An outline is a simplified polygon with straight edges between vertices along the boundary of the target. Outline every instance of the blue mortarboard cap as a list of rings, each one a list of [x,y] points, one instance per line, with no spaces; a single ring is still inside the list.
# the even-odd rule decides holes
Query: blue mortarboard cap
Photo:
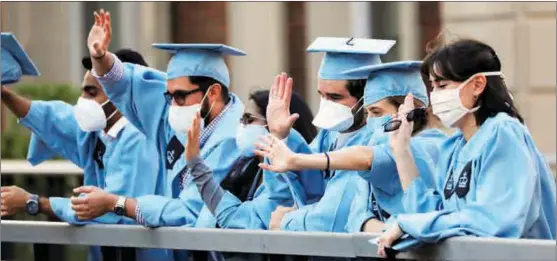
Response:
[[[230,81],[229,72],[223,57],[225,55],[243,56],[247,54],[240,50],[221,44],[182,44],[158,43],[152,45],[154,48],[169,51],[174,54],[168,65],[167,72],[167,79],[171,80],[179,77],[190,76],[201,76],[210,77],[229,87]]]
[[[397,41],[391,40],[381,40],[373,39],[351,38],[319,37],[308,47],[307,51],[311,53],[314,52],[325,52],[319,71],[319,78],[329,80],[343,80],[366,79],[369,73],[365,73],[347,75],[342,72],[358,68],[362,66],[369,65],[381,64],[380,55],[386,54]]]
[[[23,48],[12,33],[7,33],[1,32],[1,59],[2,73],[1,84],[11,84],[19,81],[22,75],[39,76],[40,74],[37,68],[24,50]]]
[[[412,93],[414,97],[428,106],[429,103],[427,94],[427,90],[422,78],[420,70],[421,61],[401,61],[399,62],[385,63],[376,65],[366,66],[344,72],[347,74],[354,74],[359,75],[365,72],[368,76],[364,92],[364,105],[367,106],[375,103],[385,98],[395,96],[405,96],[409,93]]]

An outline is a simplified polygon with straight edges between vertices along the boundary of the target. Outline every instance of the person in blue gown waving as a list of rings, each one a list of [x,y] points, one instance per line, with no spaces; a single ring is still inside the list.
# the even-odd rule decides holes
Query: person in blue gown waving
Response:
[[[390,137],[390,143],[394,153],[400,178],[407,195],[419,195],[405,200],[414,201],[419,213],[396,215],[393,224],[378,240],[378,254],[386,256],[385,249],[391,247],[397,250],[405,250],[419,242],[435,242],[452,236],[467,236],[546,239],[555,239],[556,228],[555,207],[556,190],[553,175],[547,163],[535,144],[506,86],[501,70],[501,62],[495,51],[487,44],[474,40],[459,40],[453,43],[439,47],[426,57],[422,70],[424,75],[428,75],[434,89],[431,95],[433,111],[446,126],[457,128],[457,132],[441,145],[437,167],[434,176],[436,180],[435,186],[430,186],[421,179],[407,146],[412,125],[401,116],[402,127]],[[398,115],[406,113],[414,107],[409,96]]]
[[[88,56],[81,60],[86,71],[82,85],[82,93],[75,106],[59,101],[31,101],[19,95],[6,87],[2,87],[2,101],[19,119],[19,123],[32,131],[27,158],[32,165],[37,165],[56,156],[62,156],[84,170],[84,185],[97,187],[122,196],[108,198],[96,209],[82,208],[72,208],[71,201],[80,200],[97,201],[98,198],[84,194],[79,197],[70,198],[58,197],[44,197],[30,193],[16,186],[2,187],[2,216],[24,211],[31,215],[44,214],[56,217],[71,224],[85,225],[94,223],[117,224],[137,224],[134,220],[122,215],[121,206],[126,197],[135,197],[153,194],[158,195],[164,194],[164,184],[157,165],[156,140],[148,138],[127,121],[110,101],[95,78],[90,74],[91,62]],[[25,72],[31,67],[22,60],[22,51],[13,35],[2,33],[2,55],[4,59],[13,54]],[[169,251],[152,249],[138,249],[125,253],[134,254],[138,260],[167,260]],[[147,65],[139,53],[129,49],[123,49],[116,52],[117,57],[128,62]],[[101,260],[101,252],[99,247],[91,247],[90,260]],[[5,79],[14,84],[16,79],[8,75]],[[3,61],[2,67],[8,68],[13,67]]]

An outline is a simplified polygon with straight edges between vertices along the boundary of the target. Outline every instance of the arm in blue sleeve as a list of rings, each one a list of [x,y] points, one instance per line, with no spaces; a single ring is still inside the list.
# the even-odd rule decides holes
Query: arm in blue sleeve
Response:
[[[404,193],[402,200],[403,205],[406,213],[424,213],[438,210],[442,209],[442,198],[438,191],[427,184],[420,177],[415,178],[409,187]]]
[[[31,135],[28,150],[27,156],[27,160],[31,163],[32,166],[35,166],[47,160],[60,156],[57,152],[53,150],[36,134],[32,132]]]
[[[279,205],[288,206],[293,206],[293,196],[289,186],[285,179],[295,179],[296,173],[281,174],[265,171],[263,173],[263,183],[258,189],[253,200],[242,202],[228,191],[224,196],[216,208],[215,212],[219,225],[223,228],[248,229],[268,229],[272,213]]]
[[[117,144],[113,147],[114,151],[106,166],[107,171],[103,190],[111,194],[120,195],[127,197],[134,197],[143,195],[154,194],[158,172],[158,161],[153,159],[153,153],[158,153],[145,147],[145,137],[139,131],[134,131],[133,126],[129,125],[123,129]],[[106,214],[90,221],[78,221],[73,210],[71,209],[69,199],[65,198],[50,198],[51,206],[55,214],[65,221],[74,224],[106,223],[109,224],[127,224],[136,223],[133,219],[111,213]]]
[[[149,195],[141,197],[137,199],[137,209],[141,216],[138,221],[143,224],[151,227],[166,226],[176,226],[191,225],[195,223],[204,204],[197,186],[194,182],[188,182],[186,179],[184,188],[180,193],[179,198],[173,199],[165,197]],[[234,162],[237,158],[238,152],[235,148],[235,139],[230,138],[220,142],[204,160],[207,164],[206,168],[202,168],[204,164],[191,164],[195,162],[188,163],[188,166],[196,166],[200,168],[202,172],[213,172],[213,179],[217,184],[224,178]],[[208,193],[217,191],[218,186],[213,186],[207,190]]]
[[[104,76],[98,76],[94,71],[93,74],[99,81],[109,98],[126,118],[143,133],[150,137],[155,137],[162,126],[160,122],[164,122],[168,105],[163,95],[166,90],[166,74],[155,69],[134,64],[122,63],[114,54],[114,64],[110,71]]]
[[[306,218],[309,212],[315,208],[319,202],[307,205],[294,211],[287,213],[283,218],[280,225],[280,230],[295,231],[308,231],[306,224]]]
[[[438,185],[444,182],[445,175],[435,175],[437,159],[433,159],[431,155],[437,155],[437,147],[424,143],[427,142],[435,142],[435,139],[417,138],[413,138],[411,142],[411,150],[413,158],[419,173],[418,177],[414,179],[403,195],[402,202],[404,209],[404,213],[423,213],[431,211],[440,210],[442,207],[442,198],[437,189]]]
[[[256,194],[255,198],[251,201],[242,202],[237,197],[221,188],[217,181],[213,178],[213,174],[210,168],[204,164],[202,159],[198,157],[190,161],[188,165],[192,166],[191,173],[194,181],[201,195],[202,200],[217,219],[217,221],[222,228],[253,229],[257,228],[262,229],[267,229],[271,214],[278,205],[287,203],[293,199],[289,188],[286,182],[279,180],[283,176],[265,171],[263,173],[263,182]],[[295,178],[295,174],[291,175]]]
[[[443,210],[420,214],[402,214],[397,217],[397,221],[401,229],[416,239],[427,242],[435,242],[448,237],[465,235],[490,236],[512,238],[519,238],[523,233],[530,206],[534,200],[538,177],[535,171],[534,161],[523,141],[523,135],[517,135],[510,126],[498,126],[493,132],[494,136],[485,147],[477,165],[480,169],[475,173],[476,187],[475,191],[469,191],[476,194],[475,201],[470,202],[459,210]]]
[[[319,202],[288,213],[284,216],[281,222],[281,230],[296,231],[311,231],[334,232],[344,232],[351,204],[356,192],[354,188],[356,185],[356,178],[361,179],[356,172],[347,172],[345,173],[337,173],[333,179],[328,183],[326,192]]]
[[[376,192],[385,194],[387,196],[392,196],[402,188],[397,174],[396,164],[388,143],[385,143],[372,146],[373,154],[371,169],[366,171],[359,171],[360,176],[368,182],[372,184]]]
[[[108,213],[97,218],[90,220],[81,220],[77,219],[75,213],[71,208],[71,203],[69,198],[51,197],[49,199],[51,208],[55,215],[63,221],[73,225],[101,224],[134,224],[135,220],[125,217],[117,215],[113,213]]]
[[[370,210],[369,201],[369,196],[371,195],[370,186],[366,181],[362,179],[362,182],[358,182],[357,187],[357,193],[351,205],[347,223],[346,226],[346,231],[350,233],[355,233],[363,231],[363,227],[366,221],[370,219],[376,218],[372,211]]]
[[[155,195],[149,195],[138,197],[137,200],[136,213],[140,213],[136,218],[140,224],[148,227],[177,226],[191,225],[195,223],[203,205],[204,204],[197,204],[197,208],[193,205],[189,204],[191,200],[186,199],[188,193],[183,193],[187,190],[183,190],[179,198],[171,198]],[[186,188],[192,188],[196,190],[195,186],[187,186]]]
[[[87,163],[94,148],[94,144],[90,141],[95,134],[83,132],[79,127],[73,113],[73,107],[66,103],[59,101],[33,101],[29,111],[25,117],[19,120],[19,123],[32,131],[35,136],[30,144],[27,156],[31,164],[36,165],[47,159],[46,155],[52,156],[54,152],[68,159],[81,168],[84,168]]]
[[[289,185],[291,188],[293,196],[295,197],[297,206],[300,207],[306,204],[310,204],[316,202],[323,196],[325,189],[325,181],[321,170],[315,170],[307,169],[295,172],[291,172],[283,177],[285,181],[290,183]],[[312,152],[311,148],[300,134],[294,130],[291,131],[286,142],[287,146],[295,153],[307,154],[311,154]],[[323,135],[321,131],[320,133],[321,137]],[[313,141],[317,143],[316,141],[319,137]]]

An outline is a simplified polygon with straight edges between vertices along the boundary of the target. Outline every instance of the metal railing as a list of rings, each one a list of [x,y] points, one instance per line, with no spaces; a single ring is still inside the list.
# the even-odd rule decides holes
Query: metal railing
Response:
[[[236,230],[165,227],[154,229],[130,225],[101,225],[75,226],[59,222],[23,221],[2,220],[0,225],[2,242],[66,245],[95,245],[121,247],[133,247],[179,249],[270,254],[339,257],[353,258],[360,257],[376,257],[376,246],[367,241],[375,237],[379,234],[363,233],[352,233],[295,232],[251,230]],[[456,237],[435,245],[427,245],[406,253],[401,253],[396,257],[401,259],[454,260],[556,260],[556,241],[551,240],[502,239],[496,238]],[[35,167],[22,160],[2,160],[1,169],[2,174],[62,177],[82,174],[82,170],[68,161],[49,161]],[[555,154],[546,157],[554,171],[556,166]]]
[[[351,234],[347,233],[297,232],[250,230],[210,229],[174,227],[164,227],[153,229],[135,225],[98,225],[76,226],[58,222],[2,221],[0,226],[2,241],[28,243],[67,244],[176,249],[272,254],[336,257],[354,258],[359,257],[376,257],[376,246],[367,241],[378,236],[378,234],[364,233]],[[556,242],[552,240],[538,240],[462,237],[454,237],[436,245],[427,245],[417,250],[399,254],[397,258],[408,259],[449,260],[556,260]]]
[[[54,160],[46,161],[38,165],[33,167],[28,161],[24,160],[2,160],[0,168],[2,174],[22,175],[34,175],[45,176],[43,175],[56,176],[81,175],[84,173],[81,169],[69,161],[65,160]]]

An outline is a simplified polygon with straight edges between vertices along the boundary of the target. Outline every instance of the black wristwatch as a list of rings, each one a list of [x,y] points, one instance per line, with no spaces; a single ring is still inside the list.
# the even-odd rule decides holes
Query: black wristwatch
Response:
[[[38,195],[31,195],[30,199],[26,201],[26,210],[28,214],[34,216],[38,214],[40,209],[39,203],[40,204]]]
[[[125,208],[125,204],[126,198],[127,197],[121,196],[120,195],[115,206],[114,207],[113,211],[116,215],[120,215],[120,216],[124,215]]]

